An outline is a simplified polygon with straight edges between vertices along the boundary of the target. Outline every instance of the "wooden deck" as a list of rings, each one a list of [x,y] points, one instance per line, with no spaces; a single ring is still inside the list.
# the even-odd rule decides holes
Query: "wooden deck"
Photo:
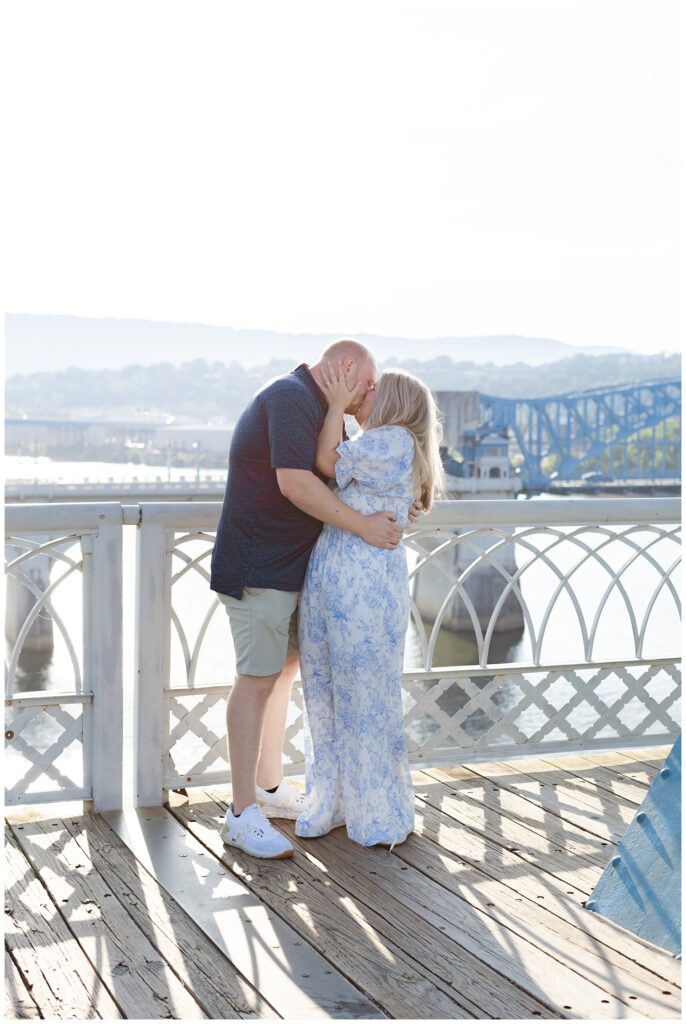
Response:
[[[12,1017],[102,1018],[408,1018],[427,1019],[676,1018],[680,1016],[680,965],[673,956],[582,907],[669,750],[662,747],[582,756],[470,764],[415,772],[416,831],[395,850],[358,847],[341,828],[314,841],[294,837],[293,821],[276,822],[297,848],[293,859],[262,861],[225,849],[218,834],[228,791],[193,791],[190,800],[174,794],[172,806],[125,813],[33,820],[25,811],[9,819],[7,828],[6,1015]]]

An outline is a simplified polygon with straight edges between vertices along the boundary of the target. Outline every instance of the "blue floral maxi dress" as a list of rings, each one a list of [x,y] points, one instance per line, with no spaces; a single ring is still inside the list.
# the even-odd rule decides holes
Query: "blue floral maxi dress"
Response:
[[[401,843],[414,828],[414,794],[404,739],[402,697],[402,669],[410,600],[406,554],[402,543],[395,551],[373,547],[351,533],[325,524],[311,556],[301,596],[299,619],[299,646],[305,710],[306,806],[294,825],[297,836],[318,837],[344,822],[349,839],[364,845]],[[404,427],[386,426],[363,431],[337,448],[340,458],[335,467],[338,497],[360,512],[395,511],[399,525],[406,526],[413,497],[414,440]]]

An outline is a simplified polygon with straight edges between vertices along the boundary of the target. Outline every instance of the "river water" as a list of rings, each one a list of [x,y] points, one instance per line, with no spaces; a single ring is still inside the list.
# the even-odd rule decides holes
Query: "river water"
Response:
[[[69,461],[56,461],[45,457],[5,456],[5,476],[7,481],[13,481],[68,484],[85,482],[98,483],[139,481],[152,483],[170,481],[174,482],[195,480],[196,470],[186,467],[148,466],[133,462],[123,463]],[[221,469],[202,469],[198,472],[201,481],[208,479],[214,480],[226,473]]]
[[[145,480],[190,478],[187,470],[104,463],[70,463],[9,457],[6,461],[7,479],[73,482],[81,480]],[[136,529],[124,528],[124,622],[123,645],[125,700],[125,778],[130,784],[134,663],[135,555]],[[66,644],[56,629],[54,651],[48,656],[26,656],[20,660],[15,691],[73,689],[73,672]],[[202,644],[196,677],[196,685],[230,683],[235,669],[229,625],[223,606],[218,606]],[[559,600],[548,626],[542,660],[548,664],[583,661],[583,649],[575,612],[568,597]],[[623,602],[616,593],[609,599],[593,654],[595,662],[634,658],[631,624]],[[664,587],[653,612],[644,647],[644,658],[678,656],[680,648],[680,627],[672,599]],[[174,587],[174,607],[186,631],[191,649],[212,598],[206,580],[192,572]],[[478,659],[474,637],[441,630],[434,658],[434,666],[473,665]],[[82,610],[79,575],[75,574],[56,591],[55,606],[75,644],[80,651]],[[541,561],[522,577],[522,593],[536,623],[540,619],[556,579]],[[636,611],[641,614],[659,579],[657,570],[640,557],[623,578]],[[526,663],[532,655],[528,633],[518,630],[496,635],[488,663]],[[608,581],[608,575],[594,560],[580,575],[576,590],[589,622]],[[52,718],[42,714],[25,729],[24,739],[44,751],[61,731]],[[185,685],[185,668],[182,645],[172,629],[171,685]],[[420,668],[423,662],[417,629],[412,622],[406,638],[405,669]],[[549,707],[562,707],[570,698],[572,684],[562,676],[545,692]],[[59,759],[59,770],[75,779],[80,778],[80,746],[75,742]],[[175,751],[178,766],[191,765],[203,747],[190,734]],[[517,721],[517,727],[531,734],[544,725],[544,712],[531,705]],[[441,697],[440,708],[450,716],[460,710],[467,698],[456,686]],[[676,556],[676,545],[662,540],[650,549],[657,563],[666,568]],[[471,716],[464,725],[465,732],[475,739],[490,727],[488,715],[482,711]],[[412,740],[423,742],[437,727],[427,714],[414,722],[409,734]],[[671,690],[675,683],[663,672],[649,682],[651,696],[658,701]],[[219,702],[203,721],[218,735],[224,734],[224,701]],[[612,676],[603,685],[602,700],[611,705],[624,691],[624,683]],[[615,569],[627,559],[629,549],[615,542],[605,550],[605,556]],[[646,712],[639,701],[628,704],[621,716],[628,726],[638,724]],[[588,704],[574,710],[574,724],[578,729],[593,723],[596,713]],[[26,766],[11,746],[6,761],[10,784]],[[580,557],[568,545],[556,549],[556,565],[566,568]],[[498,694],[500,711],[512,706],[520,696],[515,684]],[[405,713],[414,705],[409,695],[403,694]],[[645,544],[653,535],[642,533],[633,536]],[[200,553],[202,545],[184,547],[189,554]],[[531,556],[518,549],[517,565]],[[202,471],[201,478],[218,475],[219,471]],[[539,535],[538,547],[549,544]],[[556,501],[554,496],[534,500]],[[415,555],[407,553],[411,565]],[[175,560],[174,571],[182,566]],[[209,572],[209,559],[203,563]]]

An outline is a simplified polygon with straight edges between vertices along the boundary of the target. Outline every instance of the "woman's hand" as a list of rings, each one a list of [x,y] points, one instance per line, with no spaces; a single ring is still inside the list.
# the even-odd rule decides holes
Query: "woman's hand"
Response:
[[[364,384],[360,381],[350,390],[347,384],[341,360],[334,364],[329,362],[324,363],[321,368],[321,379],[326,399],[330,408],[336,409],[342,414],[361,394]]]
[[[419,518],[423,511],[423,506],[420,500],[418,499],[413,502],[408,511],[408,516],[410,525],[413,525]]]

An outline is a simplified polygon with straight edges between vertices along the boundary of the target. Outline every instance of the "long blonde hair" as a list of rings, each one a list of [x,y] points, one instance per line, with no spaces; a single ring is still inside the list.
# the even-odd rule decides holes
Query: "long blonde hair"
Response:
[[[440,417],[433,394],[423,382],[402,369],[389,369],[382,372],[376,384],[376,400],[370,415],[363,425],[365,430],[381,426],[401,425],[411,432],[415,445],[414,472],[415,496],[419,497],[424,510],[428,511],[436,494],[443,490],[445,483],[444,472],[439,448],[442,437]]]

